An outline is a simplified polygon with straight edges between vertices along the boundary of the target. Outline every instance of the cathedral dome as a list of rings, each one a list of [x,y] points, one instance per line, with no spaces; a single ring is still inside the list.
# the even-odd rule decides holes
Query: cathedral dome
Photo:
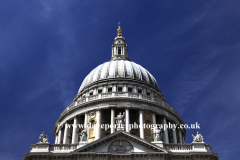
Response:
[[[82,83],[80,87],[79,92],[80,92],[87,87],[100,82],[115,80],[119,79],[120,80],[124,80],[137,81],[137,82],[145,84],[153,88],[158,91],[160,91],[160,89],[155,79],[146,69],[139,65],[133,62],[126,60],[114,60],[112,61],[103,63],[91,71],[86,77]]]

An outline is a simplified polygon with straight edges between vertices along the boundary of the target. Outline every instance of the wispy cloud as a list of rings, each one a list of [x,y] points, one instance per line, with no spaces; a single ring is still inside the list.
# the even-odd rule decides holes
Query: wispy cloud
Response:
[[[184,114],[184,113],[190,106],[204,91],[212,81],[214,79],[222,65],[222,64],[210,67],[212,60],[217,56],[216,52],[212,52],[204,56],[193,57],[189,59],[189,62],[183,67],[179,73],[179,74],[180,75],[175,78],[176,83],[174,85],[176,88],[174,97],[176,97],[173,101],[172,105],[176,107],[180,114]],[[194,62],[194,65],[191,63]],[[207,58],[207,62],[206,64],[206,60]],[[205,63],[202,62],[205,61]],[[219,54],[221,53],[220,51]]]

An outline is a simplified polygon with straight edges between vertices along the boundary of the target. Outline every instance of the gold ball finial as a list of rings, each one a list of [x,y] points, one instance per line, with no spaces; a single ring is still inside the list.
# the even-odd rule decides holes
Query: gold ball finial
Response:
[[[117,36],[122,36],[121,31],[122,33],[122,29],[120,27],[120,23],[119,21],[118,26],[117,32],[118,32]]]

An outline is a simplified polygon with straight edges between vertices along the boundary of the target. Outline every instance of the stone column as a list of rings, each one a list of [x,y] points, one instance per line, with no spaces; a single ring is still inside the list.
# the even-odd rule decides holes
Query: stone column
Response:
[[[115,108],[113,107],[111,107],[111,134],[115,132]]]
[[[95,140],[100,139],[101,135],[101,111],[100,108],[97,112],[97,121],[96,126],[97,124],[96,129],[96,135]]]
[[[123,85],[123,92],[127,92],[127,85]]]
[[[142,94],[145,95],[147,95],[146,90],[144,87],[142,90]]]
[[[63,140],[63,144],[67,144],[68,142],[68,132],[69,130],[68,125],[69,124],[65,123],[64,136]]]
[[[182,136],[181,129],[178,129],[179,139],[179,143],[182,144]]]
[[[154,103],[154,96],[155,98],[153,91],[151,91],[150,94],[151,99]]]
[[[139,110],[139,120],[140,134],[140,138],[144,139],[144,131],[143,118],[143,111],[141,110]]]
[[[112,92],[117,92],[117,86],[118,85],[114,84],[112,86]]]
[[[102,93],[107,93],[107,86],[103,86]]]
[[[84,129],[87,129],[87,123],[88,117],[88,113],[86,111],[84,121]]]
[[[94,88],[93,91],[93,95],[96,95],[97,93],[97,88]]]
[[[133,91],[134,93],[138,93],[136,86],[133,86]]]
[[[74,144],[78,142],[77,129],[78,129],[77,124],[77,118],[75,115],[74,120],[73,129],[72,140],[72,144]]]
[[[115,97],[115,92],[117,92],[117,86],[118,85],[114,84],[112,86],[112,96]]]
[[[58,134],[56,132],[55,137],[55,144],[59,143],[58,142]]]
[[[131,107],[126,107],[125,110],[126,116],[125,114],[126,118],[125,116],[126,122],[125,124],[126,128],[126,132],[130,132],[129,123],[130,125],[129,112],[129,108]]]
[[[176,129],[172,129],[173,135],[173,143],[177,143],[177,140]]]
[[[156,128],[157,127],[156,124],[156,114],[154,113],[152,113],[153,124],[154,126],[154,132]]]
[[[113,50],[113,47],[111,47],[112,53],[112,58],[114,54]]]
[[[62,127],[59,127],[58,136],[58,140],[57,144],[61,144],[62,138]]]
[[[167,145],[169,142],[168,133],[168,129],[165,129],[163,133],[164,137],[163,135],[164,139],[164,141]],[[163,117],[163,125],[167,125],[167,122],[165,117]]]
[[[89,96],[89,91],[87,91],[85,95],[86,99],[86,102],[88,102]]]

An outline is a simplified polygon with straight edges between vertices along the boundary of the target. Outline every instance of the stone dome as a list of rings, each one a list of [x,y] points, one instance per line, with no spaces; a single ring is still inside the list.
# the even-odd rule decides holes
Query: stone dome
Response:
[[[91,86],[91,84],[95,84],[101,82],[109,81],[114,80],[124,80],[137,81],[137,82],[145,84],[151,87],[160,92],[160,89],[154,77],[144,68],[142,66],[130,61],[126,60],[115,60],[113,61],[105,62],[94,69],[88,74],[82,83],[78,92],[79,93],[80,92],[87,87]]]

